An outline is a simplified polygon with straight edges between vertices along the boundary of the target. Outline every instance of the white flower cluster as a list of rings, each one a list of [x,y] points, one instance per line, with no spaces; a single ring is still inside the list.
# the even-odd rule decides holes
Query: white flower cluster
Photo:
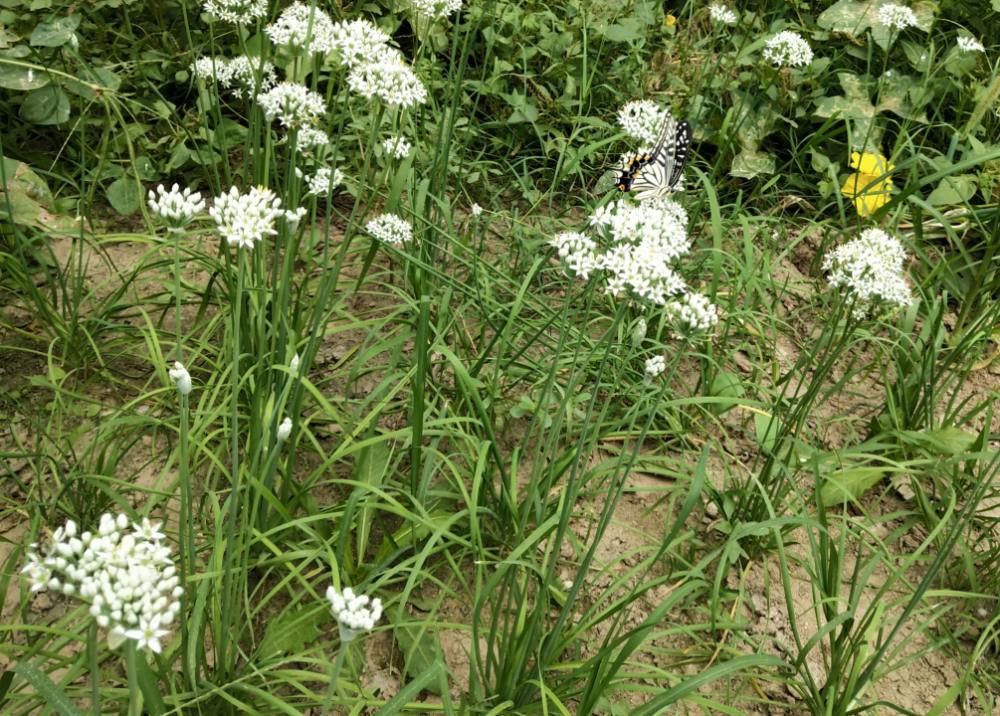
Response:
[[[474,203],[471,208],[472,217],[477,218],[481,216],[483,212],[483,208],[477,203]]]
[[[291,140],[291,134],[285,135],[282,141],[288,141],[289,145],[297,149],[302,149],[325,145],[329,144],[329,137],[325,131],[311,126],[306,125],[298,128],[294,144]]]
[[[301,125],[314,125],[325,112],[326,103],[323,97],[319,94],[298,83],[282,82],[264,93],[259,94],[257,100],[264,110],[267,121],[272,121],[275,117],[279,118],[283,126],[289,127]]]
[[[878,22],[891,28],[902,30],[908,27],[917,25],[917,19],[915,14],[910,8],[892,3],[888,3],[879,8],[877,15]]]
[[[813,52],[806,41],[796,33],[789,31],[782,31],[766,42],[766,48],[763,54],[764,58],[772,62],[777,66],[797,66],[810,64],[813,59]]]
[[[738,19],[735,13],[724,5],[711,5],[708,9],[713,20],[727,24],[732,24],[736,23]]]
[[[265,91],[274,86],[277,80],[274,65],[269,62],[261,62],[260,58],[241,55],[228,60],[223,58],[206,56],[199,58],[191,67],[192,71],[206,82],[215,80],[221,86],[232,90],[233,94],[242,99],[252,93],[256,88],[257,74],[261,74],[261,90]]]
[[[276,440],[279,442],[284,442],[289,438],[292,428],[292,423],[291,418],[285,417],[278,427],[276,433]]]
[[[342,65],[353,67],[371,61],[388,42],[390,37],[382,30],[366,20],[343,21],[334,24],[332,30],[332,47],[340,57]]]
[[[309,211],[304,207],[300,207],[294,211],[284,211],[284,217],[286,222],[291,233],[295,234],[302,219]]]
[[[410,242],[413,237],[412,226],[402,218],[394,214],[385,214],[366,223],[366,230],[379,240],[397,247],[401,247]]]
[[[414,8],[419,15],[432,19],[445,18],[457,12],[462,7],[462,0],[413,0]]]
[[[392,48],[384,47],[377,52],[373,61],[357,65],[350,71],[347,80],[351,90],[369,99],[377,98],[390,107],[400,106],[405,108],[426,102],[427,90],[416,74],[405,62],[400,52]]]
[[[854,314],[856,318],[863,318],[877,302],[884,301],[907,306],[911,300],[911,292],[904,275],[905,251],[900,241],[880,229],[872,228],[862,232],[860,237],[836,249],[824,258],[823,271],[831,271],[829,279],[831,287],[843,286],[856,295]]]
[[[563,232],[556,235],[549,243],[556,248],[560,257],[565,261],[568,268],[576,275],[584,279],[588,279],[591,273],[603,268],[600,252],[600,247],[591,239],[582,233],[574,232]]]
[[[325,594],[331,605],[332,611],[339,624],[342,642],[350,641],[354,639],[358,632],[372,629],[375,623],[381,618],[382,612],[381,600],[377,598],[370,600],[370,608],[368,596],[362,595],[355,595],[351,588],[345,588],[342,595],[335,587],[330,586]]]
[[[667,199],[655,199],[635,205],[623,200],[598,209],[590,219],[590,224],[603,233],[610,247],[603,251],[596,242],[579,233],[566,233],[558,235],[550,242],[573,271],[585,278],[594,270],[604,270],[610,273],[607,283],[608,290],[614,293],[629,291],[636,297],[665,305],[670,297],[685,292],[686,284],[669,264],[688,252],[689,244],[686,229],[688,218],[683,208],[675,202]]]
[[[666,111],[659,108],[654,102],[647,100],[628,102],[619,112],[619,123],[628,134],[647,144],[653,144],[656,140],[663,122]]]
[[[51,535],[51,542],[39,553],[37,544],[32,544],[23,573],[27,573],[32,592],[47,587],[70,595],[77,594],[91,605],[90,612],[100,626],[109,629],[108,642],[113,649],[127,638],[136,640],[138,648],[148,647],[158,654],[162,648],[160,638],[169,632],[161,627],[171,623],[180,611],[179,599],[183,590],[167,546],[162,544],[165,535],[145,517],[140,524],[132,523],[132,534],[121,533],[130,526],[127,516],[103,514],[96,534],[85,532],[78,536],[76,523],[69,521]]]
[[[265,235],[275,235],[274,222],[284,214],[280,208],[281,200],[267,187],[252,187],[248,195],[240,195],[237,187],[232,187],[229,193],[216,198],[214,207],[209,212],[218,227],[220,232],[230,245],[251,249],[255,241],[261,241]]]
[[[170,191],[166,191],[161,183],[157,188],[157,195],[151,189],[148,193],[148,205],[154,216],[166,225],[169,232],[183,232],[187,227],[205,207],[205,203],[198,192],[192,193],[189,187],[180,192],[179,185],[175,183]]]
[[[296,2],[285,10],[274,23],[265,28],[265,32],[270,36],[273,44],[288,46],[293,52],[305,54],[327,54],[334,48],[334,24],[327,13],[318,7],[313,8],[300,2]]]
[[[266,17],[268,12],[268,0],[206,0],[204,4],[204,10],[208,13],[219,19],[235,24],[240,23],[245,23],[259,17]]]
[[[680,300],[667,304],[665,311],[668,319],[673,323],[678,336],[688,338],[709,330],[718,324],[718,316],[716,308],[704,294],[694,293],[685,293]]]
[[[649,386],[654,378],[658,376],[664,372],[666,366],[665,359],[661,354],[645,361],[645,365],[644,386]]]
[[[339,169],[332,169],[328,167],[321,167],[312,175],[304,175],[300,169],[296,168],[296,173],[299,177],[304,179],[309,188],[307,193],[318,196],[328,196],[333,188],[340,185],[344,180],[344,176]]]
[[[383,148],[388,156],[398,159],[402,159],[408,156],[412,148],[412,144],[402,137],[394,138],[390,137],[385,139],[382,143]]]
[[[959,49],[965,52],[985,52],[985,48],[981,42],[969,37],[959,37],[957,41]]]

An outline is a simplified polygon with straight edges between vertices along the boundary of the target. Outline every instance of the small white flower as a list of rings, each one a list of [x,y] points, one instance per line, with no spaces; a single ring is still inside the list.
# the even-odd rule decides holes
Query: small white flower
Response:
[[[959,49],[965,52],[985,52],[985,48],[981,42],[971,37],[959,37],[957,41]]]
[[[176,182],[168,193],[161,184],[157,188],[158,197],[151,189],[148,193],[148,205],[154,216],[166,225],[169,232],[182,232],[205,207],[205,202],[201,200],[200,193],[192,193],[189,187],[182,192]]]
[[[365,229],[376,238],[384,242],[400,248],[411,241],[413,237],[412,226],[402,218],[394,214],[385,214],[368,222]]]
[[[772,62],[777,66],[797,66],[810,64],[814,57],[813,52],[806,41],[794,32],[784,30],[766,42],[766,48],[763,54],[764,58]]]
[[[714,20],[726,24],[732,24],[736,23],[738,19],[735,13],[724,5],[713,5],[708,8],[709,12]]]
[[[548,243],[556,248],[560,257],[564,260],[568,268],[577,276],[584,279],[588,279],[590,274],[602,268],[599,253],[599,248],[593,240],[581,233],[575,232],[563,232],[558,234]]]
[[[315,125],[326,110],[326,103],[324,98],[319,94],[298,83],[283,82],[276,85],[266,92],[258,95],[257,100],[265,112],[265,118],[270,122],[276,117],[280,120],[283,126],[289,127],[303,125]]]
[[[649,386],[654,378],[664,372],[666,366],[665,359],[661,354],[645,361],[644,386]]]
[[[369,597],[362,595],[355,595],[351,588],[345,588],[342,595],[335,587],[330,586],[325,595],[330,602],[332,611],[340,627],[342,641],[352,641],[359,632],[370,630],[381,617],[382,613],[381,601],[377,598],[372,601],[369,608]]]
[[[651,144],[655,142],[659,134],[666,111],[659,108],[654,102],[647,100],[628,102],[618,113],[619,123],[628,134],[644,143]]]
[[[892,3],[888,3],[880,7],[877,14],[878,22],[891,28],[902,30],[908,27],[917,26],[917,19],[915,14],[910,8]]]
[[[33,68],[29,68],[28,71],[27,78],[27,82],[29,83],[33,83],[34,81],[34,72]]]
[[[453,14],[462,7],[462,0],[412,0],[415,10],[420,15],[432,19],[444,18]]]
[[[398,159],[402,159],[408,156],[413,145],[402,137],[396,138],[390,138],[385,139],[382,143],[383,148],[388,156]]]
[[[859,237],[836,249],[825,257],[822,270],[831,272],[829,279],[831,287],[842,287],[856,296],[853,314],[858,319],[864,318],[875,305],[885,302],[906,306],[911,302],[911,292],[905,278],[906,253],[900,241],[879,228],[865,230]]]
[[[291,360],[289,366],[289,372],[292,378],[297,377],[300,364],[300,357],[296,352]]]
[[[162,523],[151,523],[149,519],[144,517],[140,523],[132,523],[133,534],[137,539],[151,541],[157,541],[166,539],[166,535],[160,531]]]
[[[308,54],[326,54],[334,49],[334,25],[328,14],[318,7],[296,2],[285,10],[274,23],[264,29],[275,45],[284,45],[290,47],[293,51]]]
[[[204,8],[206,12],[220,19],[234,24],[241,23],[247,23],[258,17],[266,17],[268,10],[267,0],[205,0]]]
[[[181,395],[188,395],[191,391],[192,387],[192,383],[190,375],[183,365],[177,360],[173,369],[169,371],[169,379],[177,386],[178,390]]]
[[[478,203],[474,203],[471,208],[471,213],[474,218],[478,218],[483,214],[483,209]]]
[[[140,618],[139,623],[139,628],[125,631],[125,637],[137,640],[136,648],[140,649],[148,647],[155,653],[160,653],[162,649],[160,638],[168,634],[168,630],[160,629],[160,615],[155,615],[151,618]]]
[[[232,187],[229,193],[215,199],[215,205],[209,212],[218,227],[220,232],[230,245],[241,247],[252,248],[255,241],[261,241],[265,235],[275,235],[274,222],[284,214],[280,208],[281,200],[268,188],[253,186],[248,194],[240,195],[237,187]]]
[[[277,428],[276,435],[277,442],[284,442],[290,436],[292,428],[292,422],[290,418],[286,417]]]
[[[346,79],[351,90],[369,99],[377,98],[390,107],[400,106],[405,108],[425,103],[427,98],[426,88],[412,69],[406,64],[398,50],[386,47],[379,50],[372,61],[354,66]]]

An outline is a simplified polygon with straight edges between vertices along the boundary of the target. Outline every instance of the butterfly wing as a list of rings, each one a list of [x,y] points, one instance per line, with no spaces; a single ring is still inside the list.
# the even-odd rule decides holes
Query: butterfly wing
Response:
[[[654,149],[651,163],[643,167],[632,183],[631,189],[634,193],[635,198],[641,201],[650,198],[665,198],[674,192],[683,190],[683,170],[690,152],[692,130],[689,122],[678,123],[668,108],[657,146]]]
[[[651,198],[659,198],[668,194],[670,190],[664,191],[667,181],[667,175],[665,165],[659,161],[655,160],[642,169],[632,183],[631,188],[634,198],[641,201]]]

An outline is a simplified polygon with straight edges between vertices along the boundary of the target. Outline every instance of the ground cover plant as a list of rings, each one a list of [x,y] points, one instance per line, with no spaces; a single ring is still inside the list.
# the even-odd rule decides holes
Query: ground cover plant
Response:
[[[2,0],[0,25],[0,711],[12,714],[664,714],[992,714],[1000,688],[1000,459],[992,399],[997,395],[1000,233],[1000,5],[994,2],[848,0],[790,3],[389,0],[356,5],[315,0],[95,0],[82,4]]]

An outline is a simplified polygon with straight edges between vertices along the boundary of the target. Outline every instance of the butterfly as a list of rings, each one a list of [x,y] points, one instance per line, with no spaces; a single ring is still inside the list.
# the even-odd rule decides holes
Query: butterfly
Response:
[[[692,133],[691,125],[686,121],[678,123],[668,107],[656,143],[652,148],[637,153],[624,155],[619,165],[606,173],[598,183],[598,189],[615,187],[621,192],[631,191],[639,201],[651,198],[665,198],[674,192],[683,190],[683,170],[690,152]]]

